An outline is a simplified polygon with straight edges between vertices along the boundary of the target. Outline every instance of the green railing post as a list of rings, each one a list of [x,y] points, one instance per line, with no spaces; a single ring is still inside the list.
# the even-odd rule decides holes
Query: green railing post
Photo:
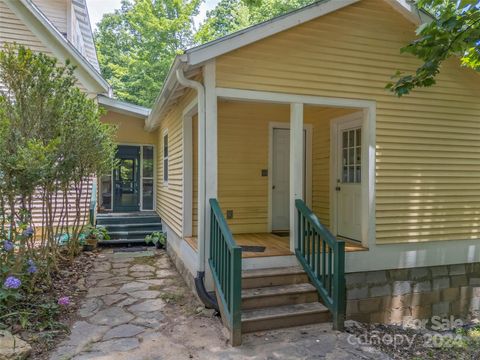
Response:
[[[241,291],[242,287],[241,283],[242,271],[242,249],[236,244],[218,203],[217,199],[210,199],[211,211],[211,229],[210,233],[211,247],[209,262],[214,281],[221,314],[231,333],[231,342],[233,346],[241,345]]]
[[[334,266],[334,295],[333,293],[335,310],[333,317],[333,325],[335,329],[340,331],[344,329],[344,325],[346,309],[346,288],[344,272],[345,264],[345,242],[337,242],[337,249],[335,249]]]
[[[231,274],[232,278],[231,283],[231,298],[232,305],[231,309],[232,315],[232,345],[236,346],[241,344],[241,291],[242,287],[241,283],[242,275],[242,252],[241,248],[237,247],[232,250],[233,254],[232,259],[232,269]]]

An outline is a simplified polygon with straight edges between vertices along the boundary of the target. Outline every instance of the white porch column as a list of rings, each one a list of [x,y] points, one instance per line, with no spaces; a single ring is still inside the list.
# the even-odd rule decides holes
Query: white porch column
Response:
[[[211,290],[210,285],[213,287],[213,283],[210,277],[210,273],[208,265],[208,261],[210,250],[210,213],[211,215],[209,200],[212,198],[217,198],[218,177],[217,172],[218,151],[217,150],[217,98],[216,94],[215,61],[213,60],[204,65],[205,106],[206,122],[206,132],[205,147],[206,151],[205,176],[206,180],[205,199],[205,232],[204,236],[205,242],[206,262],[205,266],[207,277],[207,289]]]
[[[304,146],[303,123],[303,103],[292,103],[290,106],[290,186],[290,247],[291,251],[294,251],[297,233],[295,230],[297,226],[297,219],[295,205],[295,199],[303,199],[304,189],[304,183],[303,179],[304,173]]]

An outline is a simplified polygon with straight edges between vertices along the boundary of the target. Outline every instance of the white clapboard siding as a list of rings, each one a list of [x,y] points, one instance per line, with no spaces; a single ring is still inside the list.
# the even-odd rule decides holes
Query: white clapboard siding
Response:
[[[65,204],[63,199],[64,195],[61,191],[56,194],[57,202],[56,221],[60,221],[60,213],[63,216],[68,215],[68,221],[65,220],[65,225],[73,225],[77,210],[76,208],[75,201],[76,196],[73,185],[68,193],[68,204]],[[88,224],[90,203],[93,179],[91,179],[83,185],[84,187],[82,193],[80,210],[81,216],[81,224]],[[36,227],[40,227],[42,224],[42,220],[44,212],[44,205],[41,192],[37,191],[33,199],[32,206],[32,217],[33,223]]]
[[[33,0],[33,2],[60,32],[65,35],[67,34],[67,0]]]

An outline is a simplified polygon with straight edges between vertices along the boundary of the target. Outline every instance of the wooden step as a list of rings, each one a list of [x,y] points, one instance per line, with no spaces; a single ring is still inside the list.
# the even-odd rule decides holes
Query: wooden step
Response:
[[[250,309],[261,308],[294,304],[309,303],[318,301],[318,294],[314,286],[309,283],[304,283],[302,284],[294,284],[246,289],[242,290],[242,309]]]
[[[270,268],[265,269],[245,270],[242,273],[242,289],[259,288],[269,286],[277,286],[293,284],[299,284],[308,282],[308,276],[300,266],[296,266],[292,267]]]
[[[259,331],[275,329],[326,322],[330,321],[330,314],[327,308],[321,303],[315,302],[313,303],[297,304],[271,307],[259,309],[246,310],[242,311],[242,333],[247,333]]]

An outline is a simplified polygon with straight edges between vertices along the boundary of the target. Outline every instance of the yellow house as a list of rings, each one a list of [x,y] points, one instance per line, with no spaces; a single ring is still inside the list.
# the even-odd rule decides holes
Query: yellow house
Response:
[[[168,251],[191,284],[195,283],[198,294],[210,307],[217,300],[226,325],[231,329],[234,343],[240,342],[238,333],[325,320],[325,309],[309,297],[313,290],[332,314],[334,325],[341,327],[343,317],[367,321],[398,322],[435,315],[469,315],[480,310],[476,286],[480,283],[479,206],[480,156],[477,138],[480,131],[480,77],[453,59],[444,64],[436,86],[417,90],[410,95],[399,99],[384,89],[394,71],[415,71],[418,60],[398,51],[415,37],[416,26],[429,18],[404,1],[385,0],[326,0],[187,51],[176,58],[166,82],[146,122],[146,129],[157,135],[157,163],[156,206],[167,235]],[[304,270],[315,287],[305,286]],[[208,295],[215,288],[216,300]],[[342,283],[344,269],[347,284]]]
[[[115,216],[131,220],[136,230],[124,232],[125,224],[114,224],[118,236],[143,242],[143,234],[162,228],[167,237],[167,250],[188,283],[206,305],[219,308],[225,325],[231,330],[233,344],[238,344],[244,332],[333,320],[334,327],[341,328],[345,319],[393,323],[430,318],[434,315],[468,317],[480,313],[480,184],[480,102],[480,81],[476,72],[462,68],[454,58],[444,64],[436,86],[420,90],[399,99],[384,89],[394,71],[414,72],[419,62],[398,50],[414,38],[417,25],[430,19],[403,0],[326,0],[186,51],[176,58],[152,111],[113,99],[110,87],[100,75],[83,0],[0,0],[0,43],[17,42],[75,64],[78,85],[108,111],[102,120],[118,126],[119,167],[98,179],[98,211],[107,213],[102,220],[110,223]],[[161,228],[156,224],[157,213],[161,218]]]

